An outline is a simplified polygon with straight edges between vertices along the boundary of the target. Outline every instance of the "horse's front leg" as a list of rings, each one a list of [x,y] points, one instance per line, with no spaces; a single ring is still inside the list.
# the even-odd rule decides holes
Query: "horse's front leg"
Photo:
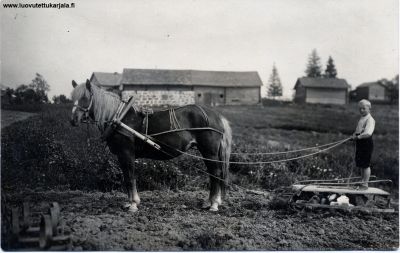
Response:
[[[139,209],[137,207],[140,203],[140,198],[137,191],[135,172],[135,166],[134,164],[135,158],[134,154],[128,153],[124,153],[123,155],[119,156],[119,160],[123,171],[124,177],[124,181],[125,185],[128,195],[128,203],[126,203],[123,207],[129,209],[127,210],[131,212],[135,212]]]

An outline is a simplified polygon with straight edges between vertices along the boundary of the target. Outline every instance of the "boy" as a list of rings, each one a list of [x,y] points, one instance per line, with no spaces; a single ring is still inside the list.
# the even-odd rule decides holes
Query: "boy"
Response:
[[[370,166],[370,162],[373,149],[373,143],[372,136],[374,131],[375,125],[375,121],[370,113],[371,108],[371,104],[368,100],[362,99],[364,100],[359,101],[358,106],[361,117],[358,123],[355,131],[351,138],[356,141],[356,150],[355,159],[356,165],[361,171],[361,178],[363,182],[363,188],[368,188],[368,183],[371,173]]]

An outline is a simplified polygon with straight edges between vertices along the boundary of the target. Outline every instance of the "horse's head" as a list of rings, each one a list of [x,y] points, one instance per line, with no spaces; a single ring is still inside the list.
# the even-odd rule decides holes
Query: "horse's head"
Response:
[[[88,120],[90,112],[91,112],[93,103],[93,96],[91,84],[89,80],[85,80],[87,82],[79,85],[74,81],[72,81],[72,85],[74,89],[71,94],[71,97],[74,103],[74,105],[72,109],[72,113],[70,122],[72,126],[77,126],[84,120]]]

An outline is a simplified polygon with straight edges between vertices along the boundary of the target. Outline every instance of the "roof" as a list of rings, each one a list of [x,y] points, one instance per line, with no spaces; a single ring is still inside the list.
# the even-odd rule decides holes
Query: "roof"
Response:
[[[90,81],[94,83],[92,84],[103,86],[116,86],[120,85],[121,77],[122,79],[122,74],[116,72],[112,73],[100,72],[93,72],[92,76]]]
[[[177,85],[200,86],[247,87],[257,87],[262,86],[262,82],[257,72],[240,72],[218,71],[183,70],[167,70],[145,69],[124,69],[123,71],[121,83],[125,85]]]
[[[363,83],[358,86],[357,87],[357,88],[368,87],[372,86],[373,85],[380,85],[386,88],[388,87],[383,83],[381,82],[365,82],[367,83]]]
[[[294,88],[296,89],[298,85],[301,85],[305,87],[324,88],[344,89],[348,89],[350,86],[345,79],[331,78],[319,78],[301,77],[303,78],[298,78],[298,79]]]

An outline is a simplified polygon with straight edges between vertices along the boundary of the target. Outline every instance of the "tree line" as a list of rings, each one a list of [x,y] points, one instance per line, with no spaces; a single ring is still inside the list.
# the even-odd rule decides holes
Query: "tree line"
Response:
[[[314,48],[309,56],[305,71],[306,77],[317,78],[336,78],[337,74],[337,70],[332,57],[329,56],[324,73],[322,73],[322,66],[320,62],[321,60],[316,50]],[[267,97],[271,97],[273,98],[282,96],[282,86],[280,78],[275,63],[273,65],[272,72],[269,78],[267,85]]]
[[[24,84],[19,85],[16,89],[11,88],[7,88],[2,96],[2,104],[14,104],[18,105],[25,104],[42,104],[51,103],[48,97],[48,93],[50,90],[50,86],[43,76],[37,72],[34,79],[28,85]],[[72,101],[64,95],[59,95],[57,96],[53,96],[52,101],[57,104],[68,103]]]
[[[308,58],[305,71],[305,76],[312,78],[337,78],[338,73],[332,56],[329,56],[324,72],[321,63],[321,59],[318,54],[316,49],[313,49]],[[267,97],[274,98],[282,96],[282,86],[278,71],[274,62],[273,66],[272,71],[267,84]],[[398,95],[399,75],[396,75],[393,79],[389,80],[385,78],[375,81],[383,85],[387,88],[389,98],[389,102],[393,103],[398,101]]]

